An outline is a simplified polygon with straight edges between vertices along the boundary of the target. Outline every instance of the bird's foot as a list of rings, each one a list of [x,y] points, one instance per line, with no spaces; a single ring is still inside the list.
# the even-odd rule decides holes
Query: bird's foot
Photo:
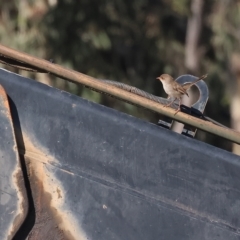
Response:
[[[174,116],[181,110],[180,107],[179,107],[174,114]]]
[[[170,103],[166,105],[164,105],[164,107],[168,107],[172,105],[173,102]]]

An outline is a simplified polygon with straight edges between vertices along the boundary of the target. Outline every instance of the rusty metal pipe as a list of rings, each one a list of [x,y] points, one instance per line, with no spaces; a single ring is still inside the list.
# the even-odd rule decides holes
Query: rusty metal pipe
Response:
[[[0,44],[0,54],[6,57],[11,58],[38,68],[64,79],[75,83],[79,83],[97,91],[108,94],[121,100],[123,100],[135,105],[139,106],[164,115],[185,124],[188,124],[202,130],[224,138],[236,143],[240,144],[240,133],[235,131],[218,126],[210,122],[205,121],[180,112],[174,116],[175,110],[171,108],[167,108],[160,104],[153,101],[118,88],[107,84],[87,75],[71,70],[67,69],[56,64],[54,64],[48,61],[31,56],[25,53],[20,52],[4,46]]]

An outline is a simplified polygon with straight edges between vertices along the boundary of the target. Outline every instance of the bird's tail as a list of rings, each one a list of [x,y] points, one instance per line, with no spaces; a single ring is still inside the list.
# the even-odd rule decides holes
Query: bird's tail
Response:
[[[198,79],[191,83],[187,83],[182,86],[186,89],[188,89],[199,81],[202,80],[203,80],[209,75],[207,74],[206,74],[202,76],[198,78]]]

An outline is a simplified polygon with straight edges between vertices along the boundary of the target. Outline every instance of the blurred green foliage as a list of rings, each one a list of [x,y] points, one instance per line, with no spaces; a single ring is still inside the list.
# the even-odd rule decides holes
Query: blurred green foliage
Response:
[[[188,19],[191,15],[191,0],[118,0],[110,1],[104,0],[100,1],[94,0],[20,0],[0,0],[0,35],[1,43],[8,46],[45,59],[54,59],[54,62],[98,78],[115,80],[129,84],[159,96],[166,96],[162,89],[161,83],[155,80],[156,76],[166,72],[176,77],[188,72],[184,62],[185,54],[187,25]],[[202,74],[209,73],[209,77],[206,80],[210,90],[210,98],[205,114],[230,127],[231,117],[230,113],[231,89],[234,84],[232,72],[230,67],[232,54],[239,52],[240,29],[240,1],[220,0],[218,1],[205,1],[202,14],[202,28],[198,46],[200,53],[200,64],[199,68]],[[156,123],[159,117],[154,114],[89,90],[71,83],[67,83],[59,79],[52,78],[48,80],[52,85],[89,99]],[[217,146],[231,150],[231,144],[219,138],[199,132],[198,138]],[[39,77],[31,75],[37,79]]]

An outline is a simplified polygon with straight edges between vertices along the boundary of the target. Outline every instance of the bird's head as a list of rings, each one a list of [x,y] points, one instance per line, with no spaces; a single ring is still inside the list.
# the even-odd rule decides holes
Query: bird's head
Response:
[[[166,74],[162,74],[162,75],[156,78],[157,79],[164,83],[167,83],[173,81],[173,79],[170,75]]]

